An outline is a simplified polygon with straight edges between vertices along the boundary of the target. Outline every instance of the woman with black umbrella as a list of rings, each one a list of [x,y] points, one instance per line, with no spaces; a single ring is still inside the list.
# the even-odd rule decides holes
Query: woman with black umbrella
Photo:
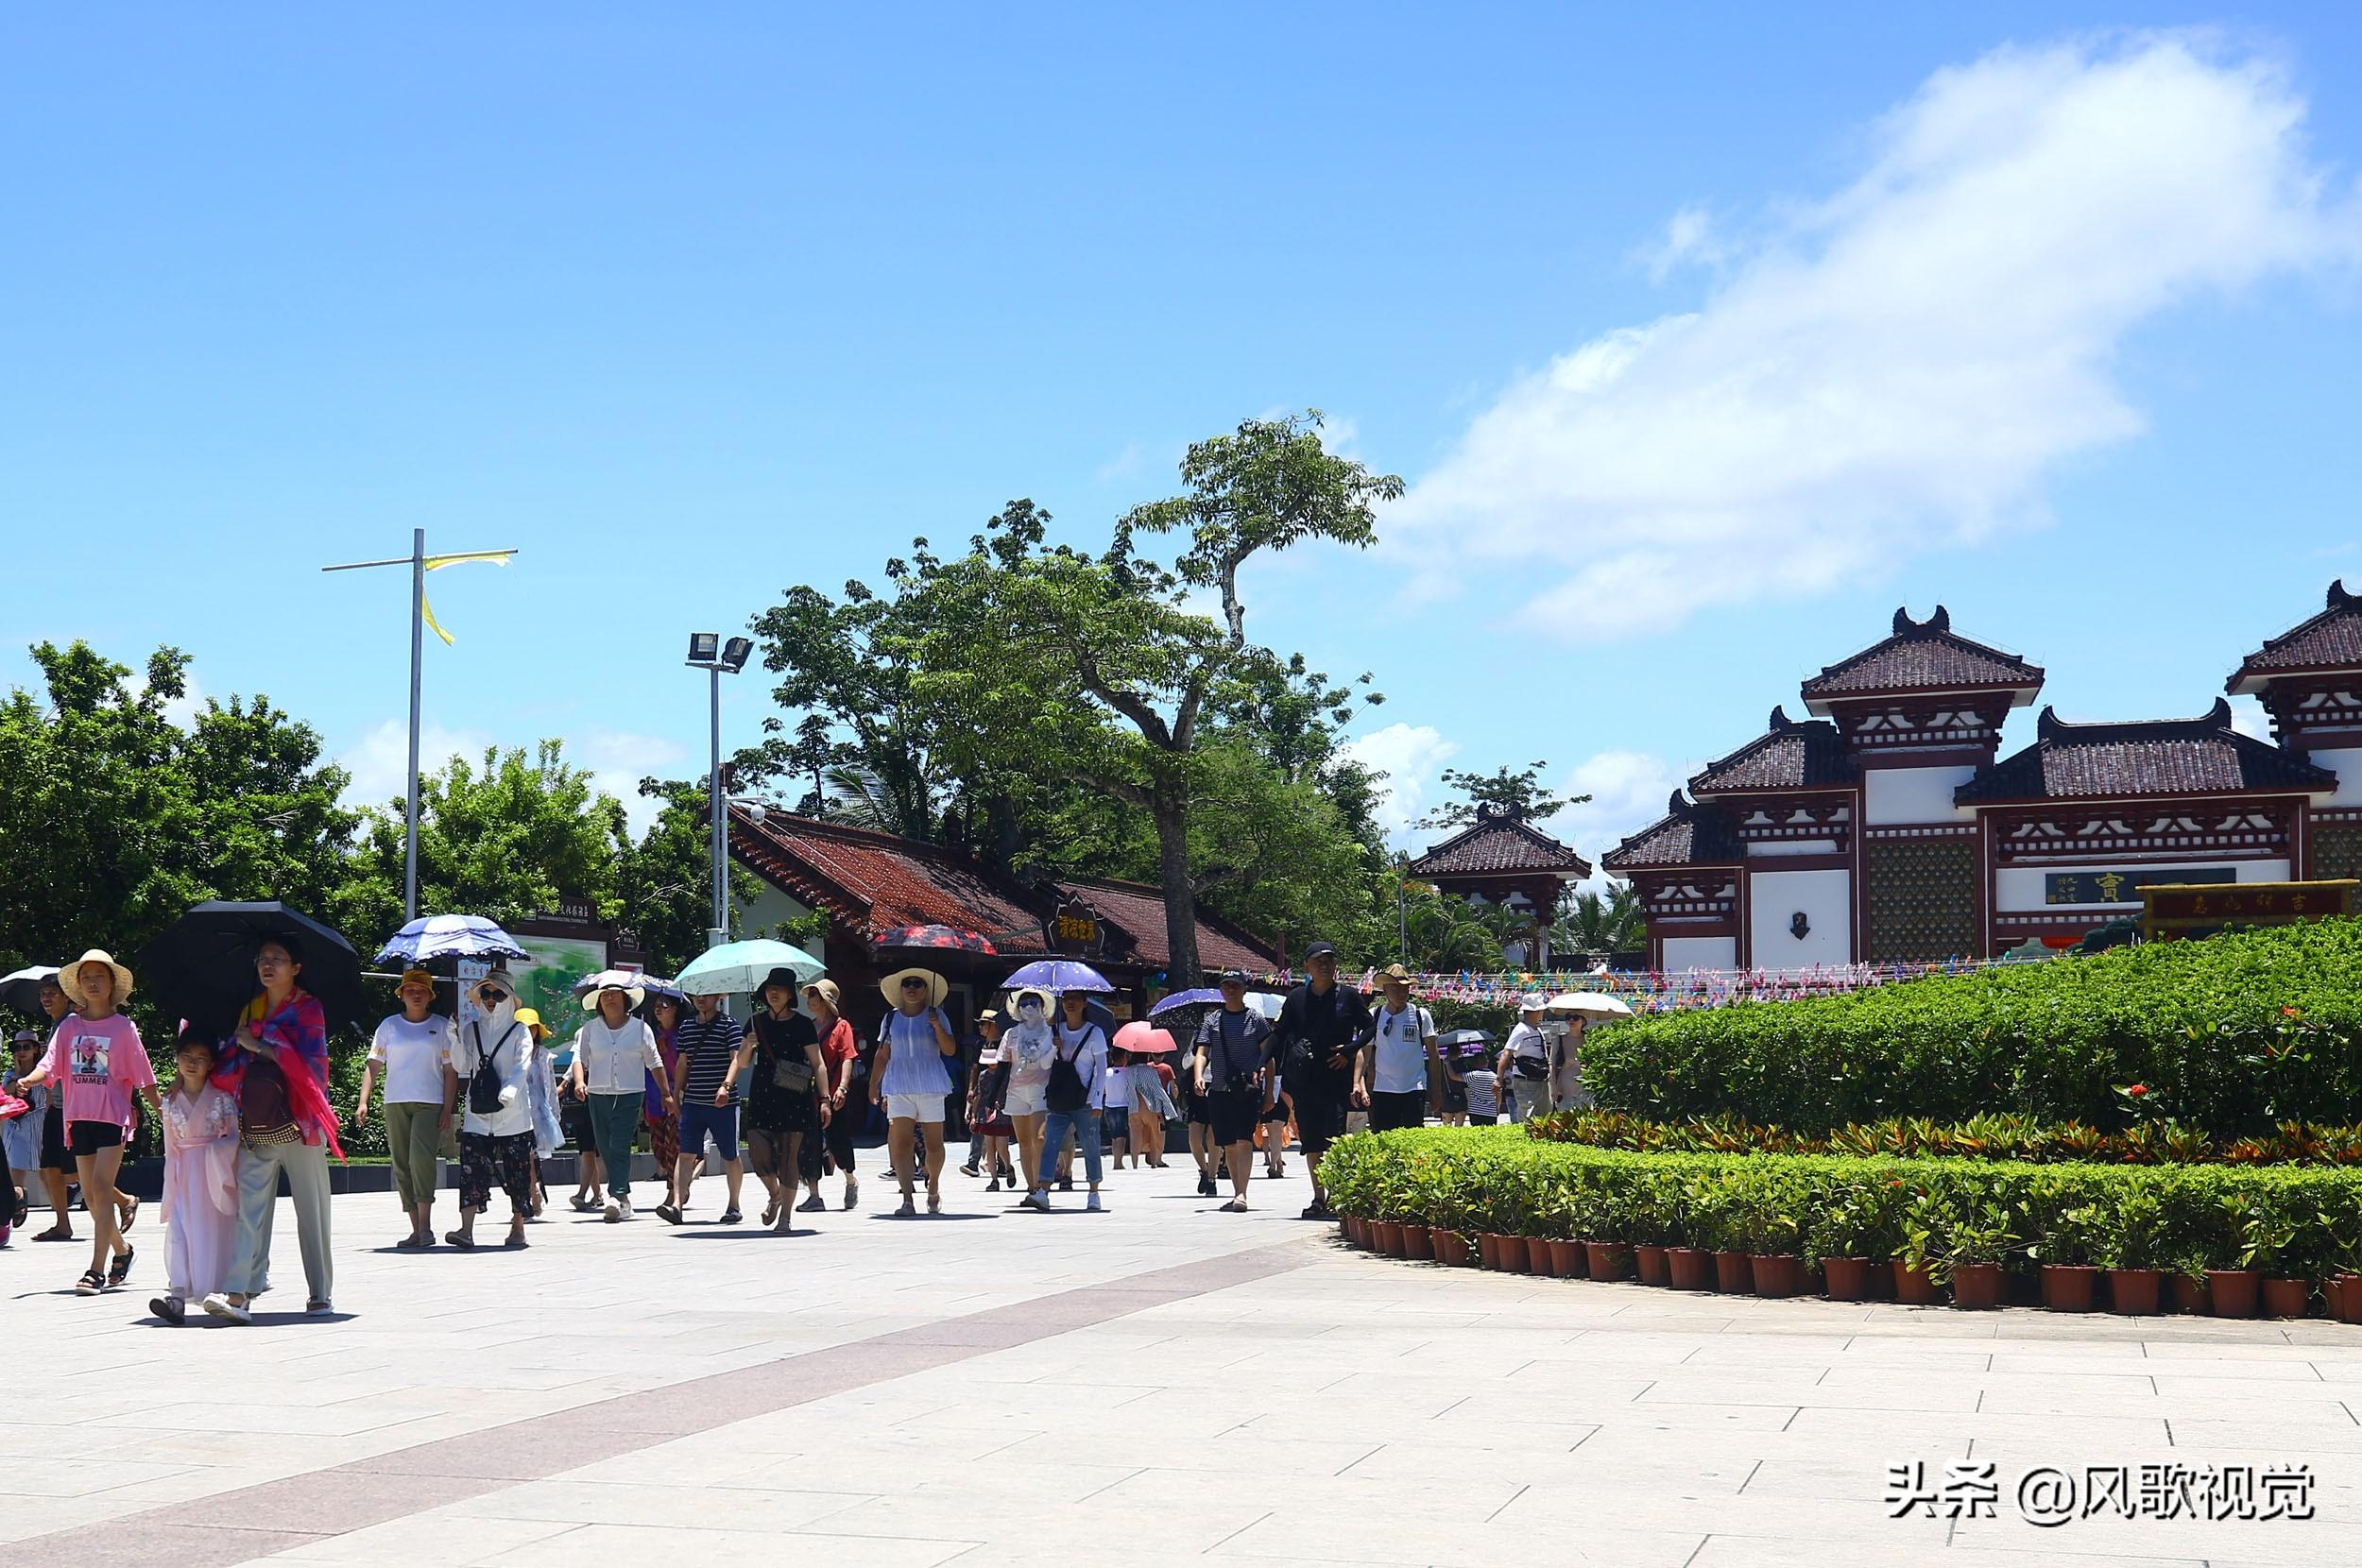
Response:
[[[301,985],[305,949],[296,935],[265,937],[254,948],[253,968],[261,989],[237,1027],[234,1046],[214,1082],[238,1098],[240,1133],[238,1238],[224,1290],[205,1298],[205,1311],[234,1322],[251,1322],[251,1299],[266,1287],[279,1179],[283,1170],[295,1208],[307,1289],[306,1313],[321,1316],[333,1311],[328,1155],[342,1152],[336,1137],[337,1116],[326,1098],[329,1065],[326,1014],[320,1000]]]

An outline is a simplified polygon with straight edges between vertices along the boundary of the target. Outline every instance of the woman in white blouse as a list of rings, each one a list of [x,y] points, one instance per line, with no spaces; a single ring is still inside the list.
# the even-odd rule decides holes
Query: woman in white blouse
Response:
[[[569,1076],[572,1092],[587,1098],[594,1140],[606,1172],[608,1196],[603,1218],[609,1223],[631,1219],[630,1177],[633,1144],[642,1116],[646,1078],[655,1077],[669,1111],[677,1114],[677,1098],[649,1026],[632,1014],[645,995],[638,989],[608,986],[586,997],[585,1009],[596,1009],[578,1036]]]

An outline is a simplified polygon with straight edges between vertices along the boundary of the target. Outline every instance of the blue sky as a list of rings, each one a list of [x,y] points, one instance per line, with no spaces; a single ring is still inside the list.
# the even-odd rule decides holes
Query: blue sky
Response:
[[[26,679],[26,643],[82,637],[131,665],[159,640],[188,648],[205,693],[261,692],[315,723],[373,793],[398,790],[406,647],[400,573],[321,577],[320,564],[431,548],[521,547],[514,567],[441,572],[431,594],[459,645],[429,648],[428,719],[438,748],[559,735],[611,785],[694,769],[704,751],[703,681],[679,664],[688,630],[737,628],[790,584],[867,575],[915,533],[956,542],[1008,498],[1030,495],[1091,541],[1126,505],[1168,492],[1182,446],[1252,415],[1318,405],[1345,449],[1413,486],[1368,555],[1310,549],[1252,574],[1250,630],[1340,674],[1371,670],[1391,701],[1359,728],[1414,810],[1442,764],[1549,763],[1601,798],[1561,825],[1591,855],[1658,810],[1672,781],[1753,735],[1801,677],[1881,636],[1898,602],[2037,660],[2068,717],[2199,712],[2243,652],[2315,609],[2330,578],[2362,579],[2362,442],[2355,442],[2362,21],[2349,6],[1849,8],[1291,7],[872,9],[525,6],[15,12],[0,25],[0,144],[10,149],[0,275],[0,510],[20,562],[0,672]],[[750,741],[769,698],[758,674],[728,691],[727,741]]]

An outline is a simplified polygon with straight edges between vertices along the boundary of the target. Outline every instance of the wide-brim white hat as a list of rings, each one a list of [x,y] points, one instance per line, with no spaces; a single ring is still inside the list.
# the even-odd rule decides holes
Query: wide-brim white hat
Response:
[[[928,1004],[940,1006],[948,995],[949,983],[942,975],[921,967],[912,966],[888,974],[881,981],[881,989],[887,1001],[899,1004],[902,980],[915,977],[926,980],[929,985]]]
[[[608,985],[596,988],[586,993],[582,1003],[585,1013],[593,1013],[597,1011],[598,998],[608,991],[617,991],[627,997],[627,1010],[636,1010],[643,1004],[645,997],[644,988],[636,986]]]

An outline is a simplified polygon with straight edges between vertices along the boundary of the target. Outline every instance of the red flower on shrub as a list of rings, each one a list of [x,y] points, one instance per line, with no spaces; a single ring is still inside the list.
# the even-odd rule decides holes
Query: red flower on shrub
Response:
[[[2148,1093],[2146,1085],[2141,1083],[2135,1083],[2129,1086],[2125,1092],[2130,1096],[2136,1098],[2144,1096]]]
[[[2281,1010],[2282,1015],[2287,1017],[2302,1017],[2302,1010],[2293,1006],[2284,1005]]]

